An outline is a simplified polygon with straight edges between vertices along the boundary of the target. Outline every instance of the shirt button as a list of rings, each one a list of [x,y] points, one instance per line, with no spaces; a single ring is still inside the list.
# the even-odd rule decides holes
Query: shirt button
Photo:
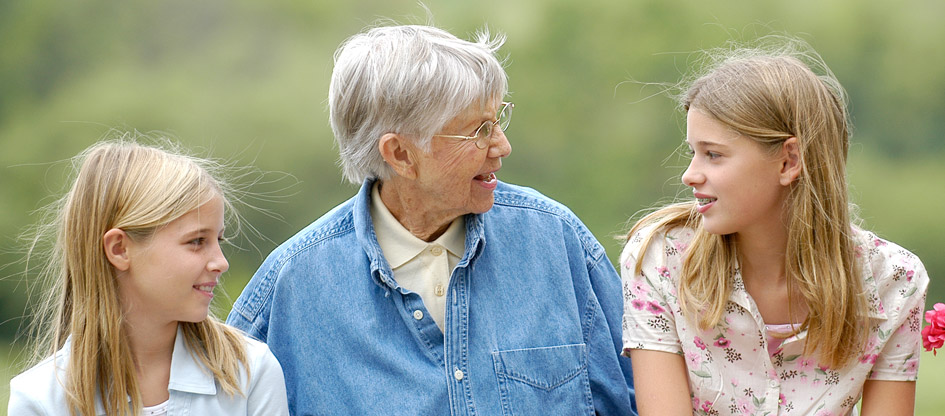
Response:
[[[434,289],[434,291],[435,295],[441,297],[445,295],[445,290],[442,284],[437,284]]]
[[[778,387],[778,382],[775,380],[770,380],[769,383],[770,387],[774,388]]]
[[[444,250],[440,247],[438,246],[436,246],[431,249],[431,253],[435,256],[439,256],[442,255]]]
[[[463,372],[459,369],[455,369],[454,373],[454,377],[457,381],[461,381],[464,377],[464,376]]]
[[[420,310],[415,310],[413,313],[413,317],[417,320],[422,320],[424,315],[422,311]]]

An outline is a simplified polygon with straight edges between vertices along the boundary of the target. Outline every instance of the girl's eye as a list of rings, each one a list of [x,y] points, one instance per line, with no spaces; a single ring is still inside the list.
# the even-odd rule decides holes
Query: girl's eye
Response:
[[[204,244],[205,243],[205,239],[204,237],[200,237],[189,241],[189,244],[196,246],[200,246]]]
[[[691,148],[686,148],[688,149],[684,150],[684,154],[689,157],[693,157],[695,155],[695,151]]]
[[[715,152],[707,151],[706,154],[707,157],[711,160],[721,157],[721,155],[720,154]]]

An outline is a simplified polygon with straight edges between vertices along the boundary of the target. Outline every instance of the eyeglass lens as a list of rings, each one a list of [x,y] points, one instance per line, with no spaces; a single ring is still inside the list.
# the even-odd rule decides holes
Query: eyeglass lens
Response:
[[[509,104],[504,104],[497,117],[497,121],[493,123],[488,121],[483,123],[477,133],[477,144],[480,148],[484,148],[488,143],[493,133],[494,126],[498,124],[503,131],[506,131],[510,123],[512,106]]]

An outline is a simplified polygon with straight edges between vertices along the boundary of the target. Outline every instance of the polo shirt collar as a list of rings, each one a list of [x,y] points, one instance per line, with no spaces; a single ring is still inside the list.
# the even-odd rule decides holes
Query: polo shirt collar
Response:
[[[371,214],[377,240],[391,268],[396,269],[417,256],[431,245],[440,245],[457,257],[463,257],[465,243],[465,221],[463,215],[453,221],[445,232],[433,242],[428,243],[411,234],[390,212],[381,200],[378,189],[378,183],[376,182],[372,185],[371,198]]]

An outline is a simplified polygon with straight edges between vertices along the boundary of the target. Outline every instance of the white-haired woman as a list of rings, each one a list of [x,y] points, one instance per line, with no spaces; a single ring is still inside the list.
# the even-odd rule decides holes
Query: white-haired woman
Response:
[[[598,241],[567,208],[528,188],[501,183],[495,175],[512,149],[505,134],[514,105],[505,101],[508,77],[494,53],[504,40],[483,33],[471,43],[429,26],[376,27],[349,39],[337,50],[329,95],[330,115],[346,179],[361,184],[361,191],[285,242],[269,256],[235,304],[228,322],[267,342],[286,370],[290,409],[297,414],[570,414],[624,415],[633,413],[632,377],[628,359],[620,356],[621,293],[619,278]]]

